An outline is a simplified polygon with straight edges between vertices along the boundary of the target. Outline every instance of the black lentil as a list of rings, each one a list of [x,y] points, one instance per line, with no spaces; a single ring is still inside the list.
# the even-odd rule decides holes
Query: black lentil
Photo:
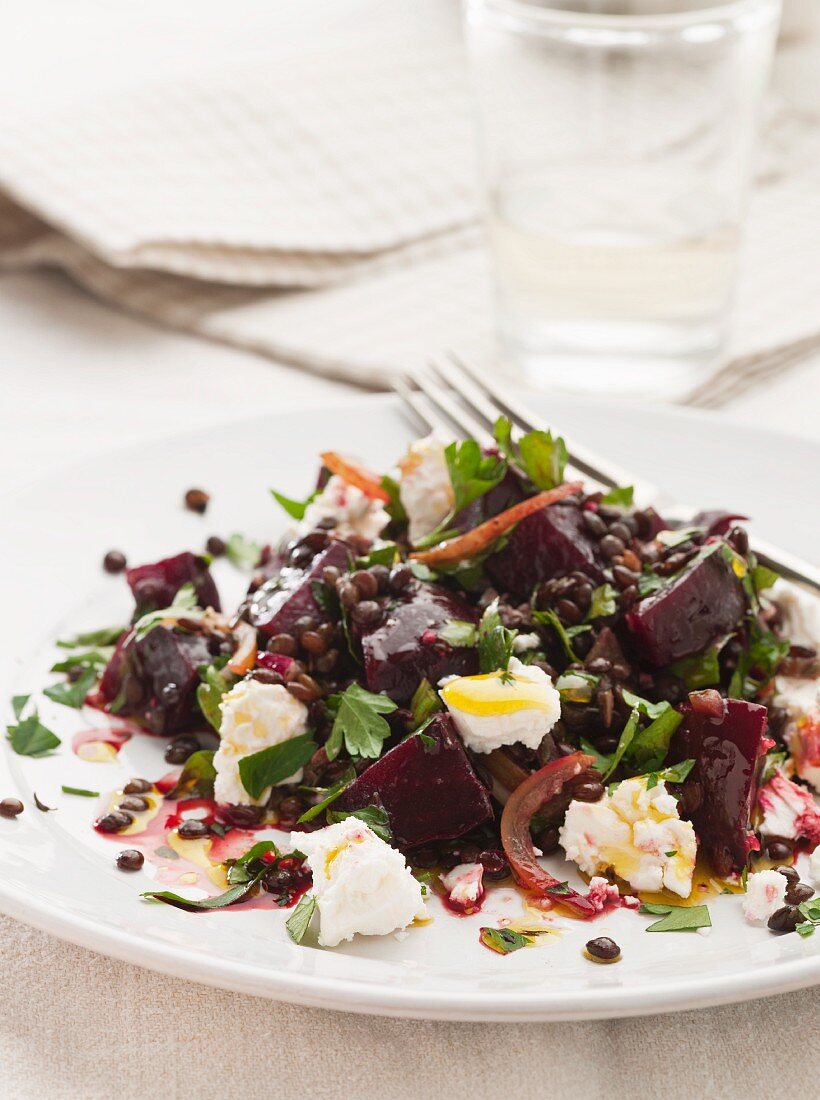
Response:
[[[123,793],[128,794],[142,794],[152,790],[152,784],[147,780],[140,778],[133,778],[123,787]]]
[[[587,953],[593,960],[597,961],[612,962],[619,958],[621,954],[620,948],[615,941],[608,937],[599,937],[586,942],[585,949]]]
[[[793,905],[784,905],[783,907],[775,911],[770,917],[768,921],[768,928],[772,931],[780,933],[789,933],[794,931],[798,923],[801,923],[803,918],[798,908]]]
[[[124,554],[117,550],[110,550],[105,555],[103,561],[103,567],[106,572],[110,574],[119,574],[126,568],[127,560]]]
[[[133,823],[133,818],[130,813],[123,811],[117,810],[104,815],[97,821],[97,826],[100,831],[106,833],[114,833],[119,832],[126,828]]]
[[[797,905],[812,898],[814,894],[814,890],[810,885],[800,882],[789,884],[785,894],[785,901],[791,905]]]
[[[192,488],[186,491],[184,498],[185,507],[189,510],[203,515],[207,508],[210,497],[208,493],[201,489],[197,488]]]
[[[128,795],[119,802],[118,807],[119,810],[135,813],[144,812],[149,808],[149,802],[143,797],[136,795]]]
[[[116,859],[116,865],[120,870],[132,872],[140,870],[144,863],[144,857],[143,853],[135,849],[127,849],[120,852]]]

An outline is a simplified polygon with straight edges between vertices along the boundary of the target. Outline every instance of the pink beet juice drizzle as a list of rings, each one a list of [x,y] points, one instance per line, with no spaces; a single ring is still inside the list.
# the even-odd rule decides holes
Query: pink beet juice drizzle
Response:
[[[101,742],[111,745],[117,753],[133,736],[132,732],[127,726],[110,726],[112,727],[93,728],[77,732],[72,739],[72,750],[75,755],[79,755],[79,750],[82,745],[94,742]]]
[[[196,881],[185,882],[184,885],[194,885],[213,893],[218,892],[201,867],[175,852],[168,846],[168,834],[175,829],[187,818],[194,817],[209,825],[219,822],[220,814],[218,804],[211,799],[164,800],[158,811],[139,833],[122,834],[105,832],[98,827],[98,818],[93,826],[98,834],[123,846],[137,847],[158,870],[157,885],[170,886],[180,884],[180,879],[187,874],[196,873]],[[262,825],[253,828],[227,827],[224,836],[212,834],[208,858],[215,867],[229,859],[236,859],[249,850],[258,839],[256,832]],[[309,877],[307,883],[293,890],[289,906],[278,905],[274,895],[262,890],[234,906],[228,906],[218,912],[234,910],[291,908],[310,887]],[[154,783],[160,794],[173,788],[178,778],[178,772],[170,772]]]

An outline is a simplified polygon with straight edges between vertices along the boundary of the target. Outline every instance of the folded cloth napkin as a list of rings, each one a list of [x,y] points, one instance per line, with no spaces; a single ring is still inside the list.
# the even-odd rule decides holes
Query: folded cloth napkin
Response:
[[[465,351],[491,348],[491,280],[480,220],[464,60],[451,21],[431,18],[382,26],[378,36],[280,59],[128,90],[102,100],[0,127],[0,267],[58,266],[101,298],[153,320],[370,387],[384,385],[387,372],[416,369],[430,352],[449,345]],[[765,376],[768,363],[784,364],[820,336],[820,119],[783,101],[770,112],[758,184],[752,199],[729,365],[691,396],[701,403],[720,403],[722,393]]]

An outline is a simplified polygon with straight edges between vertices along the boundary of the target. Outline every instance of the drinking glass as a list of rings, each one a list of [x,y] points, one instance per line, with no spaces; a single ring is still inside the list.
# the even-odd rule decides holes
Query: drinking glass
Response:
[[[724,352],[758,113],[767,83],[780,14],[780,0],[532,0],[466,0],[464,9],[476,107],[479,150],[484,169],[499,332],[505,358],[532,383],[612,393],[679,394],[699,380]]]

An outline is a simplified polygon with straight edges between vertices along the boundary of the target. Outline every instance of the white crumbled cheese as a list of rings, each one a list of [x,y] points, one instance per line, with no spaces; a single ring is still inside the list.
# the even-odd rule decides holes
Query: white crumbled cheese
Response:
[[[764,814],[758,830],[762,835],[792,840],[796,840],[798,835],[797,822],[803,810],[803,804],[799,794],[799,789],[779,772],[758,793],[758,803]]]
[[[809,783],[816,791],[820,791],[820,681],[816,679],[789,678],[780,676],[776,678],[777,696],[775,702],[786,709],[788,718],[784,734],[795,772],[799,777]]]
[[[792,781],[779,770],[758,792],[758,806],[764,813],[758,830],[762,835],[794,840],[804,837],[814,844],[820,842],[820,812],[810,792]]]
[[[265,790],[258,799],[252,799],[242,784],[239,772],[239,763],[242,758],[306,733],[308,712],[305,705],[297,700],[281,685],[264,684],[252,679],[244,679],[223,696],[220,706],[222,717],[220,729],[220,744],[214,756],[213,764],[216,771],[214,790],[216,801],[223,804],[239,804],[262,805],[269,799],[270,787]],[[299,782],[302,777],[302,768],[293,775],[282,780],[281,784]]]
[[[497,672],[475,676],[450,678],[441,681],[441,696],[465,745],[476,753],[488,753],[503,746],[519,743],[535,750],[560,717],[560,697],[548,675],[536,665],[527,666],[512,656],[507,673]]]
[[[632,895],[621,895],[618,887],[612,884],[606,879],[602,877],[593,876],[589,882],[586,898],[594,907],[597,912],[602,912],[608,908],[616,908],[621,907],[634,910],[638,909],[641,903],[639,899]]]
[[[291,845],[305,854],[313,877],[313,891],[320,919],[319,944],[332,947],[357,935],[386,935],[404,928],[426,915],[421,886],[412,875],[401,853],[392,848],[356,817],[348,817],[342,821],[311,833],[292,833]]]
[[[518,654],[539,649],[542,643],[538,633],[517,634],[513,640],[513,653]]]
[[[746,885],[746,892],[743,897],[742,906],[744,915],[749,922],[767,921],[771,915],[785,904],[785,895],[788,884],[786,877],[773,869],[748,874]]]
[[[413,443],[399,464],[400,472],[399,493],[401,502],[408,516],[410,541],[414,544],[437,528],[450,512],[454,503],[454,494],[445,457],[445,445],[433,434]]]
[[[820,599],[810,595],[789,582],[779,578],[772,587],[771,598],[780,610],[783,617],[783,634],[795,643],[815,647],[820,641]]]
[[[775,679],[776,697],[775,702],[786,710],[788,715],[785,736],[796,774],[820,792],[820,678],[781,676]],[[820,646],[820,599],[812,596],[780,578],[772,588],[772,597],[783,615],[783,634],[793,642],[814,647]]]
[[[450,903],[465,911],[473,909],[477,906],[484,894],[483,879],[484,869],[482,863],[459,864],[441,877],[442,886],[448,891]]]
[[[376,539],[388,524],[390,518],[381,501],[370,497],[356,487],[350,485],[337,475],[332,475],[322,491],[307,506],[304,516],[297,529],[297,533],[304,533],[316,527],[320,521],[332,519],[335,525],[332,531],[341,538],[356,536],[372,541]]]
[[[597,803],[571,801],[559,836],[567,857],[577,863],[581,870],[590,875],[611,870],[635,889],[654,892],[666,888],[683,897],[690,895],[697,851],[695,834],[691,823],[680,820],[676,799],[667,792],[664,781],[648,789],[646,777],[637,777],[623,782]]]
[[[813,850],[809,859],[809,870],[811,879],[817,889],[820,889],[820,845]]]

